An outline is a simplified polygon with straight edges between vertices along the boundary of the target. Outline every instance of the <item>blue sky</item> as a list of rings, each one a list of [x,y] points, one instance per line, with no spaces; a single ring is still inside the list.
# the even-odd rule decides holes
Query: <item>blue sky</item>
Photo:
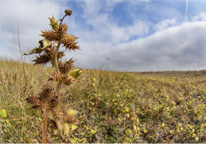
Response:
[[[43,38],[37,34],[41,34],[41,30],[50,29],[48,17],[54,16],[57,20],[63,17],[65,9],[70,9],[74,12],[70,17],[66,17],[64,22],[69,25],[69,29],[68,33],[79,37],[78,42],[82,51],[71,52],[67,52],[65,59],[69,59],[73,56],[76,60],[75,65],[82,68],[99,69],[104,63],[106,59],[108,59],[103,69],[122,71],[154,71],[177,70],[200,70],[206,68],[206,4],[206,0],[57,0],[0,0],[0,57],[11,58],[17,60],[20,58],[17,32],[19,24],[19,32],[21,48],[25,53],[31,49],[38,46],[38,41]],[[24,59],[27,61],[32,60],[35,56],[30,56]]]

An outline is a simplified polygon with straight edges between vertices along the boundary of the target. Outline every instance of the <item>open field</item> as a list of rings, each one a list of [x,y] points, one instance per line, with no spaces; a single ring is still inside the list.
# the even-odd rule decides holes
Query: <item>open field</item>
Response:
[[[64,86],[60,92],[61,97],[63,102],[61,106],[68,109],[78,107],[79,114],[78,115],[79,122],[76,128],[71,129],[68,134],[66,139],[72,142],[84,143],[99,142],[103,143],[110,142],[126,143],[149,142],[171,142],[175,143],[182,142],[193,142],[195,143],[206,142],[206,71],[190,71],[146,72],[120,72],[83,69],[82,75],[77,79],[75,83],[70,86]],[[26,103],[26,97],[33,95],[37,95],[45,84],[54,84],[48,81],[49,73],[53,71],[50,67],[33,66],[30,64],[23,64],[9,60],[0,60],[0,109],[6,109],[8,116],[0,119],[0,142],[5,143],[24,143],[37,141],[41,142],[42,125],[43,121],[41,114],[36,112],[32,109],[30,104]],[[49,127],[50,123],[48,120],[47,138],[47,142],[61,142],[60,138],[54,135],[55,131]]]

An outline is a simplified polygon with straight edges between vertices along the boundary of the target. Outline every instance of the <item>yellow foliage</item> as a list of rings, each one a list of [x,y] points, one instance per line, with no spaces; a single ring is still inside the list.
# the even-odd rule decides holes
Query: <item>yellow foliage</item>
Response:
[[[133,132],[129,129],[128,130],[127,128],[126,133],[127,136]]]
[[[64,128],[64,134],[67,135],[68,135],[69,132],[74,131],[77,127],[77,125],[76,125],[65,123]]]
[[[67,112],[67,114],[71,116],[75,116],[78,112],[78,111],[71,109],[70,108]]]
[[[0,117],[2,118],[6,118],[7,116],[6,110],[5,109],[1,109],[3,110],[0,110]]]
[[[130,108],[126,107],[125,108],[125,112],[129,112],[130,110]]]
[[[130,116],[130,114],[125,114],[127,115],[125,116],[129,118]]]

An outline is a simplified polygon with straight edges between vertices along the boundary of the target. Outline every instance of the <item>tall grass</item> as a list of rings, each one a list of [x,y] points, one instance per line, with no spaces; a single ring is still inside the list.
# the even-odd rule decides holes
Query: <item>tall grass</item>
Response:
[[[206,76],[204,75],[197,76],[193,75],[188,76],[180,74],[163,75],[162,73],[153,75],[132,74],[121,72],[83,69],[83,73],[77,81],[69,87],[64,85],[59,93],[62,101],[62,105],[66,109],[73,108],[78,109],[79,113],[78,118],[80,123],[75,127],[71,128],[67,136],[65,141],[90,143],[93,142],[135,142],[191,142],[205,142],[205,124],[206,116],[205,112],[206,92],[205,88]],[[7,60],[0,60],[0,67],[1,72],[0,83],[0,97],[1,102],[0,109],[6,109],[8,116],[0,121],[1,130],[1,142],[6,143],[17,142],[21,143],[28,142],[41,141],[41,133],[43,120],[40,115],[36,118],[36,111],[32,110],[30,105],[26,103],[25,99],[28,95],[40,92],[48,74],[53,69],[40,66],[33,66],[30,64],[25,64],[29,79],[25,79],[22,64],[18,62]],[[59,142],[60,138],[54,135],[56,131],[49,127],[48,130],[48,142]]]
[[[46,79],[45,75],[48,68],[43,67],[39,66],[34,67],[30,64],[25,64],[26,70],[27,70],[28,78],[24,72],[23,66],[20,62],[16,62],[11,60],[0,60],[0,65],[1,75],[0,79],[1,89],[1,95],[0,100],[1,108],[6,110],[8,114],[8,122],[3,122],[2,133],[2,138],[3,138],[1,142],[9,143],[16,142],[28,142],[26,138],[38,136],[37,130],[37,126],[40,121],[36,118],[32,116],[28,114],[32,112],[29,107],[26,103],[25,98],[32,94],[36,94],[36,93],[44,83]],[[33,123],[29,123],[29,121],[33,121]],[[39,74],[42,72],[41,76]]]

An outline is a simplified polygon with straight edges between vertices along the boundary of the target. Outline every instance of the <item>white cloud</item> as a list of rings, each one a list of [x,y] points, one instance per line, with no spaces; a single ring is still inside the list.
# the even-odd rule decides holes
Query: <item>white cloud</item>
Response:
[[[174,26],[177,22],[176,23],[176,18],[172,18],[174,19],[167,19],[163,20],[155,25],[154,27],[155,31],[161,31],[168,28],[169,27]]]
[[[69,53],[68,58],[73,56],[79,60],[75,63],[81,67],[94,68],[99,68],[107,58],[110,58],[110,67],[115,70],[146,71],[169,70],[196,70],[205,69],[206,65],[206,57],[205,55],[206,51],[205,47],[206,43],[205,31],[206,31],[206,22],[194,22],[190,23],[186,23],[157,32],[154,34],[145,38],[141,38],[134,40],[130,42],[121,42],[115,45],[108,41],[84,41],[84,39],[80,40],[81,47],[82,51],[78,51],[74,54],[75,53]],[[95,38],[96,34],[91,35],[87,34],[93,38]]]
[[[83,10],[83,15],[74,14],[69,18],[64,20],[69,26],[69,33],[79,37],[78,41],[82,51],[73,52],[69,52],[66,58],[68,59],[72,57],[78,60],[74,63],[78,66],[85,68],[99,68],[107,58],[110,58],[111,67],[116,70],[134,70],[138,71],[153,70],[172,70],[176,69],[183,70],[204,68],[206,65],[205,47],[206,43],[205,33],[206,29],[206,22],[199,22],[185,23],[181,25],[177,21],[182,17],[178,12],[166,9],[160,10],[157,16],[161,16],[164,11],[166,16],[163,15],[160,19],[164,19],[153,27],[157,32],[150,36],[146,37],[151,27],[151,23],[146,20],[144,21],[136,16],[133,17],[133,23],[126,26],[119,26],[117,22],[111,18],[108,12],[112,10],[116,4],[123,1],[92,1],[88,0],[84,2],[79,0],[80,5]],[[0,56],[6,56],[11,57],[10,52],[14,56],[19,56],[17,30],[17,23],[19,23],[20,39],[21,45],[24,50],[30,49],[38,45],[38,40],[43,38],[37,34],[41,34],[40,30],[50,29],[48,17],[50,17],[54,14],[55,18],[60,19],[64,14],[64,9],[69,7],[61,2],[57,1],[44,1],[40,0],[32,1],[12,1],[6,0],[1,2],[0,8],[1,12],[1,35],[0,39],[1,43],[1,52]],[[200,20],[204,21],[206,18],[205,14],[203,13],[193,18],[194,21]],[[159,9],[157,7],[153,7],[151,13]],[[135,37],[141,37],[143,36],[146,38],[141,38],[131,41]],[[100,10],[105,9],[105,14]],[[85,23],[79,22],[83,19]],[[85,29],[88,25],[92,27]],[[130,4],[135,1],[130,0]],[[152,8],[151,4],[148,9]],[[137,4],[140,2],[136,0]],[[105,5],[109,7],[104,8]]]
[[[194,21],[206,21],[206,13],[201,13],[197,15],[192,17],[191,20]]]
[[[119,3],[126,2],[131,6],[137,5],[143,2],[148,2],[151,0],[105,0],[107,8],[106,6],[106,9],[111,10],[112,10],[115,5]]]
[[[194,22],[192,23],[185,23],[181,25],[174,27],[169,28],[163,31],[158,32],[146,38],[134,40],[134,41],[127,43],[120,44],[113,49],[110,55],[111,57],[113,67],[117,69],[126,68],[130,70],[139,71],[166,70],[187,70],[202,69],[206,67],[206,57],[205,55],[206,51],[205,47],[206,43],[205,31],[206,31],[206,22]]]
[[[129,41],[130,38],[134,36],[139,36],[143,35],[147,33],[149,28],[148,24],[142,21],[138,20],[134,20],[134,24],[126,27],[119,27],[115,21],[110,19],[107,13],[100,13],[100,9],[104,9],[104,5],[102,5],[103,1],[92,1],[88,0],[84,2],[80,0],[80,4],[84,11],[83,19],[86,19],[87,24],[91,25],[93,28],[93,30],[84,29],[81,25],[85,25],[74,20],[78,19],[77,15],[73,14],[69,19],[70,20],[65,19],[65,22],[69,24],[69,34],[72,30],[72,34],[80,37],[78,41],[82,51],[73,52],[68,54],[67,58],[74,57],[79,61],[75,63],[81,63],[81,66],[92,67],[98,68],[104,61],[108,57],[108,53],[110,53],[112,46],[117,44],[121,42]],[[1,39],[1,56],[7,55],[12,52],[13,57],[20,57],[18,47],[17,24],[19,23],[20,44],[24,51],[28,51],[32,48],[38,46],[38,41],[43,38],[37,34],[41,34],[41,30],[50,29],[48,17],[54,15],[56,19],[60,19],[63,14],[65,8],[68,8],[65,3],[58,3],[58,1],[48,1],[34,0],[28,1],[24,0],[20,0],[12,1],[6,0],[1,3]],[[122,1],[106,1],[106,5],[110,6],[108,10],[113,8],[117,4]],[[97,58],[98,56],[98,60],[93,60]],[[16,6],[18,3],[18,7]]]
[[[94,30],[93,31],[89,31],[90,35],[97,35],[93,38],[96,38],[96,40],[108,40],[115,44],[124,41],[128,41],[132,38],[131,37],[137,36],[141,36],[147,34],[149,30],[149,25],[145,22],[140,20],[134,19],[134,23],[128,26],[124,27],[120,27],[116,21],[110,18],[108,13],[100,13],[101,8],[102,9],[105,9],[104,6],[103,2],[95,1],[83,1],[85,2],[81,4],[83,9],[84,9],[84,16],[82,16],[86,19],[86,23],[92,26]],[[122,2],[123,1],[106,1],[107,6],[109,4],[111,4],[114,8],[115,4]]]
[[[8,0],[3,0],[5,1],[1,1],[1,36],[0,38],[3,43],[3,45],[0,49],[4,49],[4,53],[0,53],[3,57],[7,51],[9,54],[11,50],[16,57],[19,57],[18,46],[18,39],[17,32],[18,30],[17,25],[19,25],[19,29],[20,43],[24,51],[35,47],[38,46],[38,40],[43,38],[37,34],[41,33],[40,29],[41,30],[49,29],[49,21],[48,17],[52,17],[53,13],[56,18],[60,18],[60,15],[63,7],[59,4],[54,1],[31,0],[30,1],[24,0],[14,0],[16,1]]]
[[[105,9],[106,8],[105,10],[108,11],[112,11],[115,5],[118,5],[116,4],[121,3],[125,1],[126,0],[107,0],[105,1],[106,3]]]
[[[133,5],[137,5],[143,2],[150,2],[150,0],[132,0],[128,2],[130,3],[128,4],[135,6]]]
[[[134,25],[123,27],[119,27],[116,25],[111,26],[107,27],[108,29],[107,34],[110,38],[111,37],[112,42],[116,43],[128,41],[134,36],[141,36],[148,33],[149,29],[149,25],[146,23],[142,21],[135,20]]]

